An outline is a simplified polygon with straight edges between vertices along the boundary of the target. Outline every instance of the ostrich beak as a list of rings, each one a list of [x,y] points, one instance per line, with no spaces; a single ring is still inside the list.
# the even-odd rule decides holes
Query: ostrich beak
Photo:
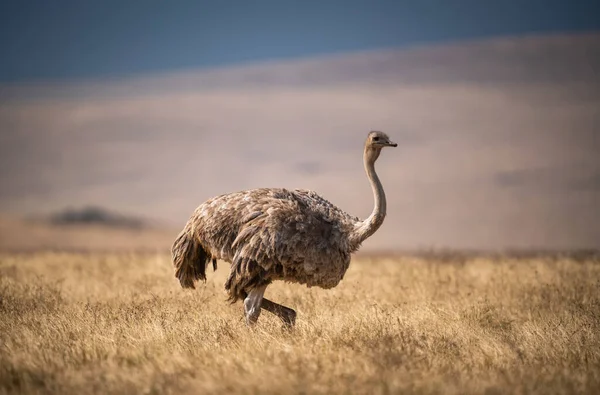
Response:
[[[387,141],[389,142],[385,145],[392,147],[397,147],[397,143],[391,141]]]

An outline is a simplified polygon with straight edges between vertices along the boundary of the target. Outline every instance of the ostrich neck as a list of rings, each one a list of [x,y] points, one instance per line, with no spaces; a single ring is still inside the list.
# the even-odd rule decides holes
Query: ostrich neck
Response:
[[[366,219],[357,223],[355,228],[353,240],[358,245],[366,239],[374,234],[382,224],[386,215],[386,199],[383,187],[375,170],[375,161],[379,155],[379,151],[371,150],[367,148],[364,153],[364,165],[366,173],[371,185],[374,197],[374,208],[370,216]]]

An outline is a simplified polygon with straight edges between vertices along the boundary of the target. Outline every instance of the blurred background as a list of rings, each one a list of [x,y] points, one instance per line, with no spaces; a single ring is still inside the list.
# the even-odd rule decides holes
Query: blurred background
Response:
[[[6,249],[57,248],[167,248],[197,205],[214,195],[257,187],[311,188],[343,209],[362,218],[370,215],[374,201],[362,164],[362,146],[369,130],[382,130],[398,143],[398,148],[385,150],[376,165],[388,198],[388,215],[382,228],[364,244],[364,249],[393,251],[427,248],[482,249],[567,249],[600,248],[600,3],[591,1],[520,0],[488,1],[285,1],[4,1],[0,6],[0,246]]]

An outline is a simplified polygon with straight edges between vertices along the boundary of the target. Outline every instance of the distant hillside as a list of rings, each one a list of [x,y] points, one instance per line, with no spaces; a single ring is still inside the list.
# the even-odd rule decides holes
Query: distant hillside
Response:
[[[385,224],[363,246],[362,251],[410,249],[430,246],[460,249],[577,249],[600,248],[600,170],[598,128],[598,105],[600,98],[600,33],[500,38],[401,50],[389,49],[214,70],[202,70],[97,81],[69,81],[0,89],[1,168],[11,170],[0,172],[0,210],[13,215],[52,211],[67,204],[77,207],[96,204],[130,214],[130,207],[145,220],[169,221],[179,231],[200,202],[220,194],[259,187],[310,188],[349,213],[365,219],[373,209],[373,196],[362,165],[362,145],[368,131],[376,128],[387,132],[399,147],[384,152],[376,165],[388,199]],[[100,227],[99,232],[140,230],[106,225],[130,223],[91,211],[84,215],[60,215],[57,223],[81,224],[81,228]],[[48,225],[47,218],[43,224],[52,231],[77,233],[78,227]]]

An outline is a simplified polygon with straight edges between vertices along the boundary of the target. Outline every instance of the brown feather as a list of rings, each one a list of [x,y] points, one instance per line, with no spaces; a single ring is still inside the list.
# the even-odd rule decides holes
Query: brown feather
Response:
[[[172,247],[172,259],[175,269],[175,275],[179,280],[183,288],[195,288],[194,282],[198,280],[206,281],[206,264],[212,258],[209,254],[199,243],[197,238],[193,235],[189,226],[186,226],[176,239]],[[215,261],[213,257],[213,267]]]

